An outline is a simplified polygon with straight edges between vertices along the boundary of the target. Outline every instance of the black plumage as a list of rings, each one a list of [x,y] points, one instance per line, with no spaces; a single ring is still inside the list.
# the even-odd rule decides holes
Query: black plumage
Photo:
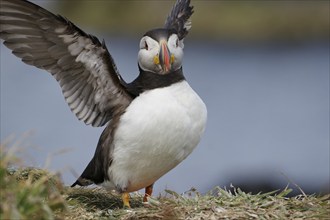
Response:
[[[190,0],[178,0],[173,7],[170,14],[168,16],[165,23],[165,28],[168,29],[175,29],[178,34],[179,39],[181,40],[187,35],[189,30],[191,27],[191,23],[189,20],[190,17],[193,13],[193,6],[190,5]]]

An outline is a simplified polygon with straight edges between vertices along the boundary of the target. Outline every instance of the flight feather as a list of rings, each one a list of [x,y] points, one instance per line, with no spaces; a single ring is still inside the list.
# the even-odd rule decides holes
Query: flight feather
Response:
[[[63,17],[54,14],[30,2],[21,0],[0,0],[0,38],[4,40],[4,44],[18,57],[24,62],[50,72],[59,83],[65,98],[72,112],[76,115],[78,119],[94,126],[101,126],[107,123],[113,116],[115,112],[127,107],[132,99],[126,90],[126,84],[122,79],[110,54],[105,44],[100,42],[96,37],[85,33],[71,22]]]

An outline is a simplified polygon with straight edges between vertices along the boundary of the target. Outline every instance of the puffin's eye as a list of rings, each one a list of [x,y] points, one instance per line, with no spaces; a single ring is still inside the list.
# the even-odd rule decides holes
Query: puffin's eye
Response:
[[[147,37],[143,37],[140,41],[140,45],[139,43],[140,49],[144,49],[149,50],[149,46],[147,42]]]
[[[179,45],[179,41],[177,37],[176,42],[176,47],[180,46]]]
[[[145,40],[144,45],[144,47],[147,51],[149,49],[148,46],[147,42]]]

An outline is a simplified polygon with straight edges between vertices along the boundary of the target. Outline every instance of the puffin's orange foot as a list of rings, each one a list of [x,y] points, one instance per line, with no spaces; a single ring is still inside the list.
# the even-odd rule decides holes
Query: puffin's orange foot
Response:
[[[126,208],[131,208],[130,205],[129,201],[130,199],[129,193],[125,192],[123,194],[122,192],[123,207]]]
[[[145,194],[143,200],[143,202],[148,202],[148,196],[149,198],[152,194],[153,190],[153,184],[150,185],[145,188]]]

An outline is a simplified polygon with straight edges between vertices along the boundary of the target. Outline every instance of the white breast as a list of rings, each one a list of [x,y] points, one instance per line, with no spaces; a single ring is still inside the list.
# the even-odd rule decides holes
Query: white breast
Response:
[[[114,151],[112,156],[113,161],[108,171],[110,179],[110,185],[128,191],[135,191],[145,187],[153,183],[163,175],[173,168],[188,156],[193,150],[199,142],[205,128],[207,115],[207,111],[205,105],[198,95],[194,92],[186,81],[183,81],[164,88],[154,89],[143,93],[135,99],[133,101],[122,116],[114,136]]]

